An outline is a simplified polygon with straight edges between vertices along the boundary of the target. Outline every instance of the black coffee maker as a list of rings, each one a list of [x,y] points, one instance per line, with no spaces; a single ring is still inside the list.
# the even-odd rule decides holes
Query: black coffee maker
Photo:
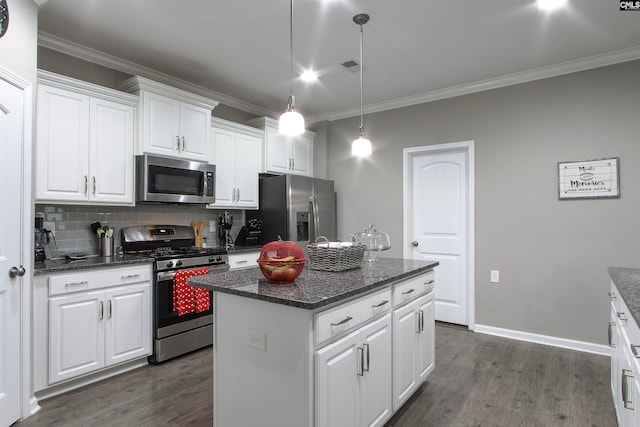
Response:
[[[45,246],[50,243],[49,235],[50,231],[43,228],[43,223],[44,219],[41,217],[35,217],[34,230],[34,260],[37,262],[45,261],[46,257]]]

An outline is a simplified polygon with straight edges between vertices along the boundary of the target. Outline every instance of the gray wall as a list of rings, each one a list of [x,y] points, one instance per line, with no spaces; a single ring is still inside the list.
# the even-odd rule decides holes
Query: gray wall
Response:
[[[13,73],[30,82],[35,86],[36,77],[37,27],[37,7],[33,0],[16,0],[8,2],[9,14],[9,26],[7,31],[4,36],[0,39],[0,66],[9,70]],[[33,91],[35,96],[35,88]]]
[[[476,322],[480,324],[601,344],[605,344],[608,315],[608,266],[638,267],[640,263],[640,195],[636,187],[640,181],[640,78],[640,60],[617,65],[365,116],[366,135],[372,140],[374,151],[369,160],[350,157],[350,143],[358,132],[358,118],[331,122],[328,134],[329,177],[335,180],[339,199],[339,235],[363,229],[370,222],[390,234],[393,248],[384,255],[402,257],[402,148],[470,140],[475,140]],[[618,156],[621,164],[621,199],[559,201],[557,194],[557,162],[600,158]],[[501,270],[500,284],[488,283],[491,268]]]

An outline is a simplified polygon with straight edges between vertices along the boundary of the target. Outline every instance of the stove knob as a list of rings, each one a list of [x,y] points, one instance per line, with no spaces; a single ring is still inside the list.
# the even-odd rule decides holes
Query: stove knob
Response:
[[[176,267],[179,267],[183,265],[182,261],[177,261],[176,263]]]
[[[220,262],[221,260],[222,262],[222,257],[221,256],[217,256],[216,261]]]
[[[209,263],[214,262],[216,261],[216,257],[214,256],[210,256],[208,260]]]
[[[167,262],[166,266],[167,268],[171,268],[173,267],[173,263],[174,262],[171,261]]]

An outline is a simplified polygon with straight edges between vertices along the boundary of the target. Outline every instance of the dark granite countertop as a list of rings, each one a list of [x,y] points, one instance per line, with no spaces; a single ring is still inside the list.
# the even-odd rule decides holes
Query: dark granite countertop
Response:
[[[48,259],[42,262],[35,263],[33,272],[34,276],[70,271],[120,266],[135,264],[152,263],[154,259],[144,256],[128,255],[122,256],[105,257],[97,256],[89,256],[83,260],[69,260],[64,258],[60,259]]]
[[[632,316],[636,323],[640,326],[640,268],[631,268],[609,267],[608,272],[620,295],[630,311]]]
[[[438,262],[403,259],[379,258],[377,262],[355,269],[342,272],[331,272],[312,270],[306,265],[294,284],[276,285],[269,284],[260,271],[258,267],[199,276],[195,276],[187,280],[188,284],[208,289],[213,291],[226,293],[307,309],[316,309],[368,291],[392,282],[416,275],[432,269],[439,264]]]

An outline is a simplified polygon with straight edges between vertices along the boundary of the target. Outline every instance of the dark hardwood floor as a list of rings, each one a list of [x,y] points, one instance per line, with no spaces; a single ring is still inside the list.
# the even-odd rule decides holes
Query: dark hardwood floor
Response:
[[[473,333],[461,328],[439,323],[436,329],[436,368],[427,381],[401,410],[387,423],[387,427],[446,426],[616,426],[609,382],[609,357],[600,356]],[[42,410],[14,427],[53,426],[77,427],[100,426],[210,426],[212,418],[212,350],[208,348],[155,366],[151,365],[41,402]]]

